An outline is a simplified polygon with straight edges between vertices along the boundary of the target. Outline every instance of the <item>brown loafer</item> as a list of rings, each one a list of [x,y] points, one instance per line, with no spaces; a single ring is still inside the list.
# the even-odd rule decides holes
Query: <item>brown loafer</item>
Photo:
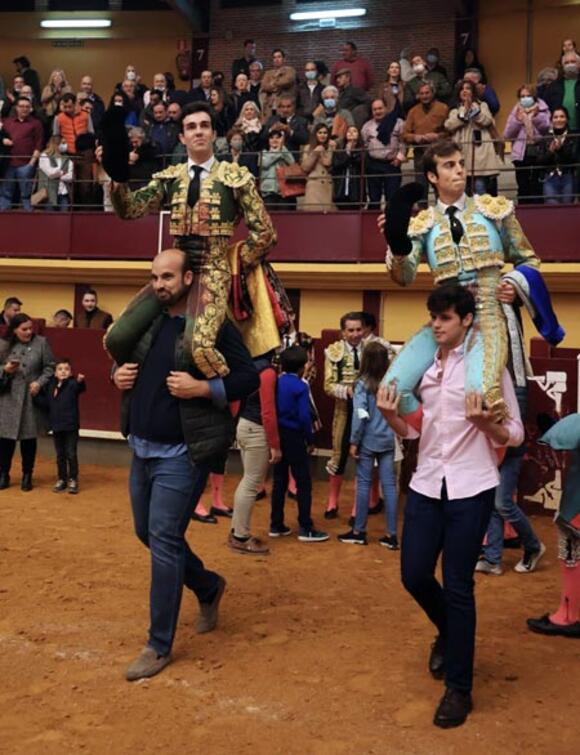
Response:
[[[238,553],[257,555],[266,555],[270,553],[270,551],[263,541],[258,538],[252,536],[244,541],[235,538],[231,532],[228,538],[228,547]]]
[[[196,630],[198,634],[206,633],[214,630],[217,624],[219,605],[226,587],[226,582],[224,578],[219,575],[218,580],[217,591],[211,603],[200,603],[200,612],[197,623]]]
[[[148,678],[157,674],[171,662],[171,655],[160,656],[154,648],[146,646],[142,651],[136,660],[131,663],[127,669],[125,676],[128,681],[136,681],[143,678]]]

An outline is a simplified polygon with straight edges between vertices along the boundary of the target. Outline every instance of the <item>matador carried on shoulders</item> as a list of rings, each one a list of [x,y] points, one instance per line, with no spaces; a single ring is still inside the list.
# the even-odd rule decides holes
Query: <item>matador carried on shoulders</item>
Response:
[[[280,345],[279,328],[285,325],[287,302],[283,289],[268,266],[263,264],[268,251],[276,241],[276,232],[256,187],[254,178],[246,168],[233,163],[219,162],[212,153],[215,131],[211,111],[205,103],[193,103],[183,109],[180,139],[187,149],[188,161],[153,174],[146,187],[131,191],[127,183],[121,134],[118,127],[119,113],[111,112],[104,137],[103,156],[104,167],[114,180],[111,197],[116,212],[122,219],[133,219],[158,212],[167,204],[170,209],[170,231],[176,246],[187,254],[196,277],[187,303],[186,334],[194,364],[208,378],[226,375],[229,370],[224,358],[214,344],[229,311],[240,328],[249,349],[256,356]],[[130,358],[130,351],[140,333],[157,313],[159,305],[149,286],[145,287],[133,300],[106,336],[106,347],[117,361]],[[230,242],[236,226],[242,217],[249,232],[244,240],[234,245]],[[245,325],[244,319],[252,321],[251,333]],[[245,276],[256,271],[260,273],[249,280]]]

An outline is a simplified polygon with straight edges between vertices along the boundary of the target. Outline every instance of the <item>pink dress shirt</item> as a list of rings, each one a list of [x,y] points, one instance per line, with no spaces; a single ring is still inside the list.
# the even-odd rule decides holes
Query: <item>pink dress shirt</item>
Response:
[[[499,484],[498,459],[495,449],[499,446],[465,418],[465,388],[464,349],[463,344],[449,353],[444,371],[438,354],[420,383],[419,391],[423,412],[417,467],[409,486],[415,491],[428,497],[441,499],[442,482],[445,477],[448,500],[472,497]],[[502,381],[502,392],[510,414],[503,425],[510,435],[506,445],[517,447],[524,441],[524,430],[512,382],[508,372],[504,370]],[[418,437],[419,433],[408,425],[408,438]]]

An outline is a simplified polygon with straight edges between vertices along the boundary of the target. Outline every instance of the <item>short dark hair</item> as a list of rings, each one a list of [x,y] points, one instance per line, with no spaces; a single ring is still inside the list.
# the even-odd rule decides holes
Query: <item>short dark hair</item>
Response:
[[[26,68],[30,68],[30,63],[29,59],[25,56],[20,56],[13,59],[13,64],[19,64]]]
[[[9,297],[5,300],[4,304],[4,308],[15,305],[22,306],[22,301],[21,301],[16,297]]]
[[[23,96],[18,96],[18,97],[15,102],[16,105],[21,102],[25,102],[30,105],[32,104],[31,100],[29,97]]]
[[[88,294],[93,295],[96,297],[94,298],[98,298],[98,296],[97,291],[93,288],[87,288],[83,293],[81,298],[85,298],[83,297]]]
[[[306,350],[296,344],[281,352],[280,357],[280,364],[283,371],[288,373],[297,374],[306,364],[308,357]]]
[[[569,116],[568,108],[563,105],[559,105],[561,106],[556,106],[552,111],[552,117],[553,117],[555,113],[559,111],[564,112],[568,123],[570,119]]]
[[[457,152],[462,152],[461,148],[453,139],[443,138],[430,145],[425,151],[423,158],[423,171],[426,178],[428,173],[431,172],[437,175],[437,164],[436,157],[449,157]]]
[[[243,45],[244,47],[248,45],[249,44],[253,44],[255,43],[254,39],[248,38],[244,40]]]
[[[75,94],[71,92],[68,92],[63,95],[61,99],[62,102],[71,102],[76,103],[77,99]]]
[[[360,321],[362,325],[364,322],[363,313],[360,311],[352,311],[343,315],[340,319],[340,327],[342,331],[345,327],[347,321]]]
[[[64,316],[72,320],[73,316],[68,310],[64,309],[59,309],[54,313],[53,318],[55,318],[58,316]]]
[[[70,358],[68,357],[60,357],[55,360],[55,369],[58,365],[63,364],[67,364],[72,367],[72,362]]]
[[[210,117],[212,129],[214,132],[216,129],[215,117],[212,110],[208,104],[204,102],[194,102],[186,105],[182,110],[180,120],[180,124],[181,132],[183,132],[183,123],[185,118],[190,115],[198,113],[205,113]]]
[[[275,53],[280,52],[284,58],[285,56],[286,58],[286,53],[284,49],[280,47],[278,47],[273,49],[271,55],[273,56]]]
[[[371,312],[362,311],[361,313],[362,321],[364,326],[370,328],[371,330],[375,330],[377,323],[376,317]]]
[[[344,44],[351,47],[352,49],[356,51],[358,49],[356,43],[352,41],[345,41]]]
[[[458,284],[444,284],[432,291],[427,300],[427,307],[430,313],[435,314],[440,314],[452,308],[463,320],[469,313],[475,317],[476,309],[476,304],[474,296],[469,289]]]

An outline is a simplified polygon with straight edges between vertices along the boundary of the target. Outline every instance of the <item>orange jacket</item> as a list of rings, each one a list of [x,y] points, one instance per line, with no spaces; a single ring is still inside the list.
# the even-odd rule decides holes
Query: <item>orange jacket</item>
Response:
[[[82,111],[71,117],[61,111],[56,117],[58,125],[58,131],[63,139],[66,141],[69,154],[76,154],[75,140],[77,136],[88,133],[89,129],[89,116],[86,112]]]

